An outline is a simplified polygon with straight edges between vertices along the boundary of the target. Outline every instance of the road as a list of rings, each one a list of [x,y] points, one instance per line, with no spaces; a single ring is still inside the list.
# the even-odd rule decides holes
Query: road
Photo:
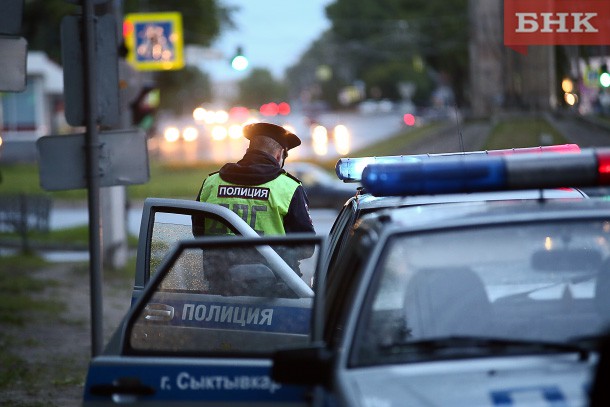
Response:
[[[492,129],[492,124],[487,121],[478,121],[457,125],[453,123],[448,123],[437,131],[421,139],[404,146],[395,153],[399,154],[442,153],[460,151],[473,151],[482,150],[489,134]],[[547,114],[546,119],[557,131],[565,137],[568,142],[578,144],[581,148],[600,147],[610,147],[610,124],[604,125],[583,117],[572,115],[557,115]]]
[[[592,147],[606,147],[610,146],[610,123],[605,125],[601,125],[589,119],[572,116],[561,116],[548,114],[546,119],[572,143],[578,144],[581,148]]]
[[[448,123],[429,135],[397,149],[396,154],[440,153],[458,151],[473,151],[482,150],[492,126],[488,121],[478,121],[464,124]],[[328,114],[320,117],[327,123],[344,122],[352,131],[353,149],[358,149],[392,136],[406,127],[397,117],[397,113],[369,116],[352,113],[344,114]],[[573,116],[548,114],[547,119],[569,142],[578,144],[581,148],[610,146],[610,127],[603,127]],[[88,216],[85,204],[80,207],[55,207],[51,214],[50,223],[51,229],[87,224]],[[312,210],[312,217],[318,234],[327,235],[336,216],[336,210]],[[141,216],[141,205],[135,204],[128,210],[128,232],[137,235]],[[50,256],[64,259],[75,256],[86,257],[88,253],[56,253]],[[307,152],[308,147],[304,145],[305,155],[313,152]],[[329,152],[329,156],[337,153]]]
[[[153,141],[152,153],[162,159],[177,160],[184,162],[203,160],[213,160],[218,162],[235,161],[242,157],[248,142],[242,138],[236,139],[226,138],[221,141],[211,140],[212,129],[202,125],[202,132],[197,141],[190,143],[181,141],[167,144],[161,137],[155,137]],[[323,113],[315,118],[330,131],[336,124],[343,124],[349,129],[351,136],[350,151],[356,150],[394,135],[401,130],[407,128],[402,119],[402,113],[396,111],[371,115],[364,115],[357,112]],[[290,152],[291,156],[300,159],[313,159],[317,158],[330,159],[341,156],[336,150],[332,141],[329,142],[328,151],[324,156],[315,155],[311,138],[308,118],[302,112],[293,112],[288,115],[262,119],[284,126],[289,126],[293,128],[296,135],[301,138],[303,144]],[[163,129],[166,125],[183,126],[190,121],[192,124],[192,119],[188,118],[167,120],[159,124],[159,129]]]

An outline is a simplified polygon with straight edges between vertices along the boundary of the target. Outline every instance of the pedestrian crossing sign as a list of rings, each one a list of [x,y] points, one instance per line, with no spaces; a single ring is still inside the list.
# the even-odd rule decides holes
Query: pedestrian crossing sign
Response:
[[[123,24],[123,36],[128,53],[127,60],[136,70],[176,70],[184,68],[183,39],[183,31],[181,14],[177,12],[165,12],[161,13],[134,13],[126,15]]]

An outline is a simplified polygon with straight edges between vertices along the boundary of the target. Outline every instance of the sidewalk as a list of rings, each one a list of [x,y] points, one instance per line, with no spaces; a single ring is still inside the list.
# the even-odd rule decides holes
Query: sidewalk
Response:
[[[606,123],[601,119],[590,116],[584,116],[576,114],[557,114],[545,113],[544,116],[549,123],[571,143],[578,144],[581,148],[604,147],[610,146],[610,123]]]

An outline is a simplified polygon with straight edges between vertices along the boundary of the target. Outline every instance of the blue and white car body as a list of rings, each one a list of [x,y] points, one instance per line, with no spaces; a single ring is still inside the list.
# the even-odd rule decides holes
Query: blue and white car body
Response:
[[[588,198],[574,187],[609,184],[610,154],[583,152],[576,154],[525,154],[519,158],[475,157],[413,160],[403,168],[368,165],[361,177],[365,190],[392,196],[366,197],[380,204],[367,214],[357,213],[332,231],[328,246],[320,236],[297,235],[277,237],[258,237],[242,218],[219,206],[186,201],[148,199],[143,215],[133,305],[103,354],[92,359],[84,391],[84,406],[131,405],[259,405],[434,406],[585,405],[598,357],[596,341],[610,321],[610,281],[604,272],[610,250],[610,202]],[[192,216],[202,216],[222,223],[239,236],[192,238]],[[230,280],[230,291],[216,291],[212,276],[215,269]],[[419,190],[402,197],[387,182]],[[483,177],[484,182],[459,180],[460,173]],[[449,180],[448,195],[440,186]],[[468,186],[465,194],[456,185]]]
[[[187,404],[208,405],[248,403],[252,400],[271,401],[276,405],[299,405],[304,399],[305,387],[279,385],[270,379],[270,355],[276,349],[309,344],[313,295],[313,288],[304,280],[313,281],[313,272],[321,255],[323,238],[312,235],[261,237],[239,216],[222,206],[182,200],[148,199],[144,204],[137,261],[135,285],[131,309],[102,354],[92,359],[85,384],[83,406],[101,406],[128,403],[132,405],[183,405]],[[192,219],[196,216],[220,222],[234,232],[235,236],[213,236],[193,238]],[[216,270],[222,270],[226,285],[213,286]],[[297,253],[299,270],[295,270],[290,257]]]
[[[534,188],[540,199],[516,199],[428,203],[382,209],[361,217],[326,278],[324,295],[316,301],[313,345],[276,352],[271,377],[283,384],[316,386],[314,405],[361,406],[518,406],[587,405],[599,354],[599,342],[610,326],[610,203],[600,199],[544,198],[541,188],[588,186],[608,182],[610,151],[584,151],[578,154],[540,156],[536,154],[502,158],[457,158],[420,162],[366,166],[362,178],[365,189],[381,196],[393,196],[409,187],[407,194],[442,195],[443,183],[450,194],[458,194],[456,184],[466,188],[467,194],[508,189]],[[507,186],[507,180],[521,180]]]

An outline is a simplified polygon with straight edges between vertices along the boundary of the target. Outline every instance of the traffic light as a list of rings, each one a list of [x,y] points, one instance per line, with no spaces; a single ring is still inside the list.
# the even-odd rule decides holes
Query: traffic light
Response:
[[[146,131],[149,136],[153,136],[151,134],[154,130],[154,125],[155,123],[154,116],[160,104],[160,93],[159,89],[151,86],[144,86],[139,95],[131,105],[132,119],[132,123],[136,126],[141,128]]]
[[[602,64],[600,70],[599,82],[602,87],[607,88],[610,86],[610,74],[608,70],[607,64]]]
[[[231,64],[232,68],[238,71],[242,71],[246,69],[247,69],[249,62],[247,58],[243,54],[243,50],[241,46],[238,46],[235,54],[231,61]]]

